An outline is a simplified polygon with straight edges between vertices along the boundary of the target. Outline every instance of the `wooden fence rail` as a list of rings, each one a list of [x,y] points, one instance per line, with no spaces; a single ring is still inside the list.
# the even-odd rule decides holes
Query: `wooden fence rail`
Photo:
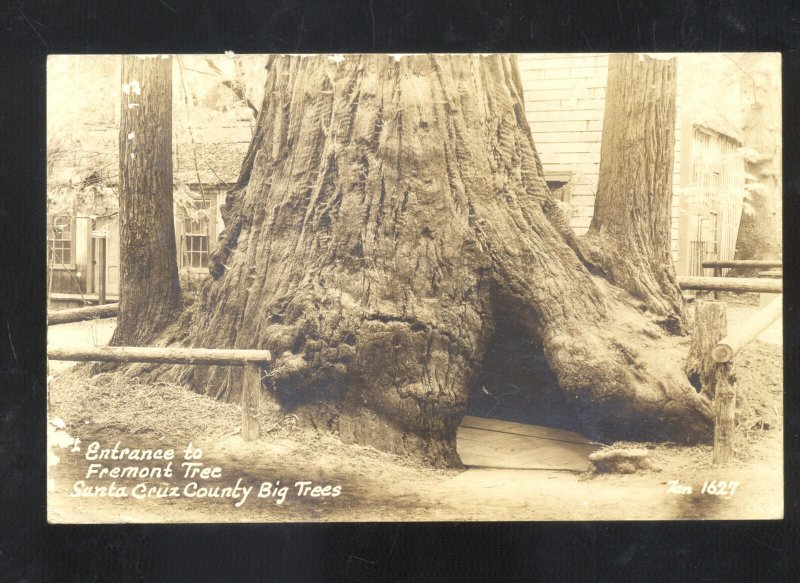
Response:
[[[783,305],[781,295],[756,313],[747,321],[745,325],[721,339],[711,350],[711,356],[715,362],[720,363],[730,362],[741,349],[754,340],[773,323],[781,317]]]
[[[268,363],[271,359],[271,352],[266,350],[226,349],[182,348],[178,347],[134,347],[95,346],[84,348],[48,348],[48,358],[52,360],[110,362],[132,363],[139,362],[169,364],[241,365],[248,363]]]
[[[705,261],[701,263],[703,268],[762,268],[766,269],[773,268],[778,268],[782,267],[782,260],[719,260],[717,261]]]
[[[107,304],[87,307],[69,309],[48,311],[48,325],[64,324],[81,321],[102,318],[110,318],[118,316],[119,307],[118,303]]]
[[[267,350],[184,348],[172,347],[123,347],[100,346],[85,348],[48,348],[48,358],[52,360],[92,362],[149,363],[172,364],[244,366],[242,394],[242,438],[246,441],[256,440],[259,436],[258,414],[261,389],[261,368],[271,361],[271,353]]]
[[[782,293],[782,279],[756,278],[735,278],[701,277],[686,276],[677,278],[677,282],[680,288],[684,290],[697,290],[745,292],[778,293]]]

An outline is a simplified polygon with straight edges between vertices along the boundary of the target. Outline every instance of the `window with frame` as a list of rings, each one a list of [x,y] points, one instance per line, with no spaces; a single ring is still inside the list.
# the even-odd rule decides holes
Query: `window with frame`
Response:
[[[550,180],[546,182],[552,195],[558,200],[565,202],[570,202],[571,198],[571,193],[570,184],[568,181],[558,180]]]
[[[72,219],[67,216],[55,216],[51,222],[48,229],[48,260],[51,264],[68,266],[72,264],[73,258],[73,230]]]
[[[196,201],[195,206],[196,210],[195,217],[185,217],[183,221],[183,267],[191,269],[202,269],[208,267],[209,251],[209,228],[208,211],[210,206],[209,201]]]
[[[741,155],[738,151],[739,144],[732,139],[721,134],[716,134],[701,127],[695,127],[693,131],[692,158],[692,185],[701,188],[707,204],[712,205],[716,203],[721,193],[726,191],[740,189],[742,169]]]

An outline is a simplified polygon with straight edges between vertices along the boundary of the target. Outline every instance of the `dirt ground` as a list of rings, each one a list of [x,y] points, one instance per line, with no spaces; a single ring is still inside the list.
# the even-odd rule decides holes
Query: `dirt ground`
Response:
[[[726,466],[712,467],[710,446],[683,447],[672,444],[618,444],[647,448],[654,468],[634,474],[592,474],[557,471],[483,469],[438,470],[366,447],[344,444],[334,436],[301,426],[294,417],[271,412],[261,418],[261,439],[243,443],[238,434],[242,410],[236,405],[217,402],[170,384],[145,385],[118,372],[89,377],[86,366],[50,362],[48,518],[52,523],[153,522],[202,522],[526,520],[769,519],[783,516],[782,354],[780,321],[736,357],[740,413],[734,460]],[[143,476],[98,479],[86,476],[91,464],[147,469],[166,465],[163,461],[127,461],[91,460],[91,443],[96,441],[99,448],[164,449],[174,449],[173,474],[170,478]],[[50,345],[106,344],[114,328],[113,319],[50,327]],[[219,477],[184,477],[183,462],[221,468]],[[729,306],[729,325],[734,325],[756,309],[752,306]],[[100,490],[82,497],[81,480],[88,486],[115,486],[116,497]],[[188,445],[202,449],[202,459],[185,462],[184,455]],[[227,497],[212,497],[215,488],[228,488]],[[709,493],[721,486],[724,480],[726,495]],[[309,482],[304,496],[297,482]],[[242,503],[246,487],[251,489]],[[150,491],[152,496],[134,495]]]

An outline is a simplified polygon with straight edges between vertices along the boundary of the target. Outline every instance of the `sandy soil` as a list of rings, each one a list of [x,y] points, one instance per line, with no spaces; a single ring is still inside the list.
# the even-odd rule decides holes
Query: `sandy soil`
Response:
[[[779,333],[769,331],[737,356],[740,393],[748,395],[741,403],[742,414],[737,432],[736,459],[725,467],[712,467],[710,446],[682,447],[669,444],[632,444],[649,449],[654,469],[629,475],[490,469],[436,470],[366,447],[344,444],[335,437],[299,426],[294,418],[273,414],[262,419],[262,439],[245,444],[236,433],[241,412],[237,405],[220,403],[171,385],[146,386],[117,373],[88,378],[85,367],[51,362],[49,429],[51,448],[48,509],[50,522],[266,522],[299,521],[571,520],[716,519],[779,518],[783,513],[782,352]],[[87,461],[86,454],[93,440],[105,448],[119,447],[176,449],[172,479],[128,478],[85,479],[89,464],[153,466],[162,462]],[[50,327],[50,344],[106,343],[115,324],[110,320]],[[221,467],[221,478],[191,479],[180,475],[184,451],[189,442],[203,450],[203,467]],[[89,485],[125,487],[128,497],[72,497],[74,485],[82,479]],[[192,498],[192,481],[204,487],[240,487],[233,498]],[[130,498],[131,489],[142,482],[148,487],[170,485],[178,497]],[[295,482],[342,488],[339,496],[299,496]],[[700,492],[705,481],[738,482],[733,495],[715,495]],[[264,482],[288,489],[282,504],[277,497],[259,497],[257,493]],[[745,317],[756,308],[736,305],[729,313],[729,323]],[[237,508],[243,488],[253,487],[246,500]],[[80,438],[79,451],[72,451],[75,437]],[[670,493],[670,485],[677,480],[673,489],[692,493]]]
[[[116,324],[116,318],[92,320],[67,324],[48,326],[48,346],[69,347],[85,347],[107,345],[113,334]],[[66,370],[76,365],[76,363],[65,361],[48,361],[48,373],[52,374]]]

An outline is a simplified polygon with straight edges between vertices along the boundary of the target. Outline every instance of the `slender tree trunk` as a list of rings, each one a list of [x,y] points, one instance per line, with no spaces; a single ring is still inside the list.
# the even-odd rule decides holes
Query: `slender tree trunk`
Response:
[[[779,63],[757,53],[743,55],[740,65],[746,74],[742,81],[743,100],[747,104],[743,118],[742,136],[745,149],[745,166],[747,195],[741,218],[737,239],[735,259],[778,259],[781,255],[781,178],[780,174],[781,154],[781,143]],[[756,275],[759,269],[736,268],[728,274],[733,276]]]
[[[191,346],[269,349],[276,358],[266,389],[285,411],[349,440],[442,463],[457,463],[456,429],[465,412],[470,388],[497,351],[489,349],[516,340],[545,356],[577,428],[592,437],[670,439],[683,442],[711,441],[711,406],[687,381],[679,364],[686,348],[668,336],[625,293],[590,273],[578,252],[578,242],[549,193],[524,111],[523,93],[514,56],[426,56],[350,55],[341,60],[325,56],[271,57],[258,127],[240,176],[222,211],[226,226],[209,268],[214,278],[205,285],[196,304],[182,316],[175,343]],[[237,401],[241,396],[241,372],[211,367],[162,367],[156,374],[191,384],[199,391]]]
[[[173,214],[172,133],[172,91],[171,58],[164,56],[147,57],[123,56],[122,61],[122,104],[119,141],[120,235],[120,297],[118,323],[110,344],[138,346],[150,344],[179,311],[182,303],[178,276]]]
[[[665,60],[634,54],[613,54],[609,59],[598,185],[594,213],[589,229],[583,240],[587,259],[614,284],[626,290],[642,302],[643,306],[661,318],[666,328],[673,332],[683,332],[686,328],[682,297],[676,279],[671,250],[671,213],[675,131],[676,59]]]

